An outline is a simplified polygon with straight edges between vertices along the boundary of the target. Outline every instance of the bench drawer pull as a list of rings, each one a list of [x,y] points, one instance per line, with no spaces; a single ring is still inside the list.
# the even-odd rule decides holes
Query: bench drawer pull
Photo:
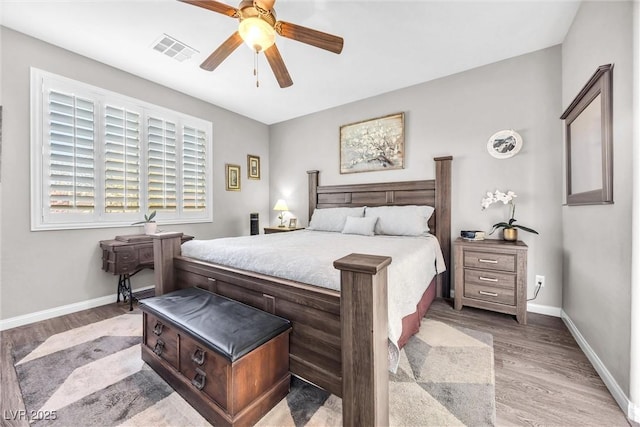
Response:
[[[191,356],[191,360],[196,364],[200,366],[202,366],[204,362],[205,357],[205,353],[202,349],[198,348],[197,348]]]
[[[204,388],[206,380],[206,373],[201,370],[198,368],[195,369],[196,373],[194,377],[191,382],[193,386],[197,388],[198,390],[202,390]]]
[[[479,275],[479,280],[483,281],[492,282],[498,282],[498,279],[496,278],[491,278],[480,276]]]
[[[479,291],[479,294],[482,295],[496,297],[498,296],[498,293],[483,291]]]
[[[154,347],[153,351],[156,355],[161,356],[163,352],[165,344],[161,339],[158,339]]]
[[[155,327],[154,325],[153,333],[158,336],[159,336],[162,334],[163,328],[163,324],[159,322],[156,322]]]
[[[497,264],[498,262],[498,260],[487,259],[483,259],[481,258],[477,260],[482,263]]]

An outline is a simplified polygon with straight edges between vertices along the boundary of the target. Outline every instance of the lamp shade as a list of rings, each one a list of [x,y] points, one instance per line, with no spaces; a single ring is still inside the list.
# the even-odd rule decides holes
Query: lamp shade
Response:
[[[278,211],[288,211],[288,207],[284,199],[279,199],[274,206],[273,210]]]
[[[243,41],[256,52],[260,52],[269,48],[274,44],[276,32],[274,28],[265,21],[258,17],[249,17],[244,19],[240,22],[238,30]]]

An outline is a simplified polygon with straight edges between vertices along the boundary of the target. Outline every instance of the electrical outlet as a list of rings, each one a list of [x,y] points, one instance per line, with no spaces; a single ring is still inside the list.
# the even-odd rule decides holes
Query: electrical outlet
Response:
[[[535,281],[536,285],[537,286],[544,287],[545,285],[545,276],[541,275],[536,275]]]

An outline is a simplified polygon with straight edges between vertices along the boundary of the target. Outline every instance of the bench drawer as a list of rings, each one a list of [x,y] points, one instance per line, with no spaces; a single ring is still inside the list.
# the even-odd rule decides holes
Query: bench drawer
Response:
[[[188,336],[181,335],[180,358],[180,371],[186,379],[190,381],[195,390],[202,392],[215,401],[224,408],[228,407],[227,387],[230,367],[230,363],[224,358],[196,342]]]
[[[165,322],[150,314],[145,313],[146,321],[144,322],[146,331],[145,338],[145,345],[151,349],[155,354],[167,362],[176,369],[178,369],[178,335],[176,330]]]

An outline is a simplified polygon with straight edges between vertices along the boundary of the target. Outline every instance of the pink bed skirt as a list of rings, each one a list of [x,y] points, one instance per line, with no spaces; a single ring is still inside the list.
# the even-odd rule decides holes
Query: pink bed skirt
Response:
[[[436,279],[434,278],[423,294],[422,298],[418,303],[416,312],[406,316],[402,320],[402,334],[398,341],[398,347],[401,348],[405,345],[409,338],[419,331],[421,320],[427,311],[436,296],[436,289],[437,287],[435,283]]]

